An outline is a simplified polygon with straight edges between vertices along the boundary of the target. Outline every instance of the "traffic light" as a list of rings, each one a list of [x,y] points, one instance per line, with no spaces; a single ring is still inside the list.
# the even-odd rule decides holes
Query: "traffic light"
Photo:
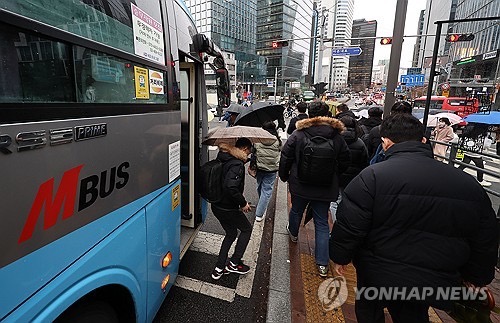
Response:
[[[472,41],[470,40],[472,40],[476,37],[475,36],[474,34],[450,34],[446,36],[446,41],[451,42]]]
[[[314,89],[313,91],[317,97],[320,97],[326,90],[327,83],[323,82],[320,82],[313,85]]]
[[[284,40],[280,40],[282,41],[273,41],[272,44],[272,48],[276,48],[287,47],[288,45],[288,41]]]
[[[381,45],[387,45],[392,44],[392,38],[388,37],[384,38],[382,38],[380,42]]]

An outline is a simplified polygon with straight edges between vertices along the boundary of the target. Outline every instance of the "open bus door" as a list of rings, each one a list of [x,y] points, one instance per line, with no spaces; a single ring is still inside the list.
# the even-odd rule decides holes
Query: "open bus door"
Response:
[[[196,90],[195,86],[196,82],[195,67],[194,63],[181,62],[180,67],[180,78],[179,76],[180,90],[181,120],[181,178],[182,182],[181,191],[181,205],[182,225],[193,228],[196,224],[195,214],[196,215],[194,193],[195,185],[195,158],[198,156],[195,141],[195,136],[199,133],[196,131]]]

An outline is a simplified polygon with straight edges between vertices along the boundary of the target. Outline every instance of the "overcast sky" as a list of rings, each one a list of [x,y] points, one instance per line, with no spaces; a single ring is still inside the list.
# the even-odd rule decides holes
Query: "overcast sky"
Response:
[[[393,33],[394,21],[397,0],[354,0],[354,19],[377,20],[377,36],[392,36]],[[416,35],[417,33],[419,15],[421,10],[425,9],[426,0],[408,0],[408,3],[404,35]],[[417,38],[406,38],[403,43],[403,48],[400,65],[402,67],[411,67],[414,45]],[[389,59],[391,46],[387,45],[384,46],[380,45],[380,40],[376,40],[374,65],[376,65],[380,59]]]

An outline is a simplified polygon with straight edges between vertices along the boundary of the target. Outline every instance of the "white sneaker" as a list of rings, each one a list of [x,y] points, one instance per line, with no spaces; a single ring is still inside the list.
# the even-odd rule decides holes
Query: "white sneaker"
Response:
[[[480,182],[479,183],[484,187],[488,187],[492,185],[492,183],[484,180]]]
[[[265,218],[267,211],[267,209],[261,217],[257,216],[256,216],[255,220],[258,222],[260,222]]]

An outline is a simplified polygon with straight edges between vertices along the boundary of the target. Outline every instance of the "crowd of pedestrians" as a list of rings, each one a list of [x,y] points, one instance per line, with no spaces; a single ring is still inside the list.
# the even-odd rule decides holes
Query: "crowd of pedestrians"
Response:
[[[432,145],[425,135],[422,123],[411,114],[412,110],[410,103],[399,101],[392,106],[390,115],[382,121],[382,110],[377,107],[370,108],[366,119],[358,120],[345,104],[338,105],[336,116],[329,115],[329,107],[323,101],[297,104],[299,115],[291,120],[287,131],[289,138],[282,144],[273,121],[265,122],[261,127],[277,138],[272,144],[255,144],[249,158],[251,142],[240,138],[235,148],[221,147],[219,155],[225,162],[224,180],[225,200],[218,204],[212,204],[212,210],[226,232],[217,263],[212,276],[215,280],[230,272],[243,274],[251,270],[240,261],[250,236],[251,226],[243,213],[251,209],[243,195],[244,177],[244,163],[249,161],[248,173],[256,178],[259,198],[256,211],[256,222],[264,219],[277,177],[288,184],[291,201],[287,228],[291,242],[296,244],[306,208],[311,211],[315,230],[315,259],[320,277],[326,277],[332,260],[337,274],[343,275],[349,262],[356,267],[358,289],[367,287],[444,288],[469,284],[476,286],[485,286],[493,280],[497,258],[498,236],[495,215],[489,197],[478,182],[483,182],[483,173],[478,170],[478,181],[461,170],[441,162],[447,147],[443,145]],[[358,322],[383,322],[385,307],[395,322],[428,322],[428,306],[449,310],[451,305],[449,301],[432,298],[416,301],[406,301],[403,294],[399,298],[388,300],[369,300],[362,295],[356,300],[355,307]],[[431,134],[433,139],[446,143],[456,138],[447,118],[441,118],[437,127]],[[229,247],[236,238],[238,229],[240,233],[234,255],[227,261]],[[464,162],[473,162],[480,168],[483,161],[467,152]],[[329,226],[329,214],[333,223]]]

